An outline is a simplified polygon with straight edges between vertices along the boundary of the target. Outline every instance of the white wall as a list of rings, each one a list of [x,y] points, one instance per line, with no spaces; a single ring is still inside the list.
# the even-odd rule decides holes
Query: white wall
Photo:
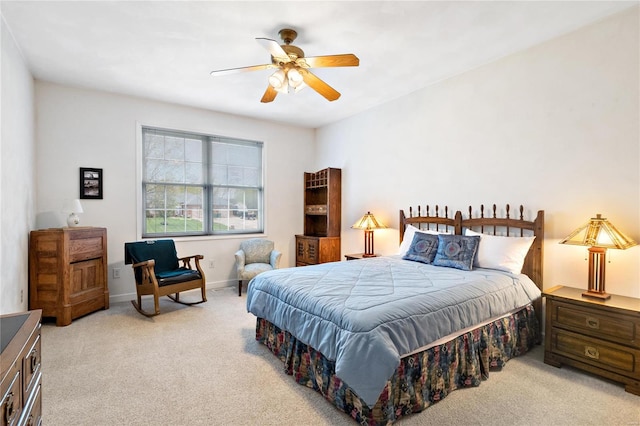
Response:
[[[311,170],[314,139],[314,130],[281,125],[197,109],[90,90],[84,90],[36,81],[35,94],[37,113],[37,130],[38,228],[66,226],[65,217],[60,211],[64,198],[79,198],[79,167],[103,168],[104,200],[82,200],[84,213],[80,215],[81,225],[106,227],[108,232],[109,289],[112,301],[129,300],[135,291],[132,268],[124,263],[124,242],[137,240],[136,130],[138,124],[264,141],[266,160],[265,180],[266,186],[266,234],[283,253],[282,266],[295,265],[294,234],[302,232],[302,190],[303,172]],[[233,237],[175,239],[179,255],[201,254],[205,256],[205,272],[209,288],[236,284],[234,253],[242,239]],[[121,268],[121,278],[113,279],[112,268]],[[208,269],[209,260],[214,260],[215,269]]]
[[[398,209],[430,203],[448,204],[456,210],[481,204],[524,204],[528,211],[546,210],[545,287],[561,284],[586,287],[586,248],[558,245],[557,241],[598,212],[640,242],[639,54],[638,7],[571,34],[466,73],[317,131],[317,147],[314,151],[314,131],[140,99],[37,82],[34,87],[37,116],[35,137],[33,123],[34,82],[2,22],[1,242],[1,314],[26,309],[28,230],[66,224],[60,211],[62,200],[78,196],[78,167],[101,167],[105,173],[105,200],[85,200],[82,224],[109,228],[109,287],[114,300],[127,300],[133,292],[131,268],[123,265],[123,243],[136,238],[135,140],[137,123],[261,140],[266,142],[267,168],[267,235],[284,251],[283,265],[294,265],[294,233],[302,231],[302,173],[330,166],[343,168],[343,253],[362,251],[362,233],[348,227],[368,209],[394,229],[376,231],[376,250],[387,255],[397,251]],[[206,271],[210,286],[234,284],[233,254],[239,243],[238,238],[178,241],[179,253],[198,252],[215,261],[215,269]],[[606,289],[613,293],[640,296],[639,246],[625,251],[610,250]],[[121,279],[111,279],[112,268],[122,268]],[[37,143],[37,157],[34,161],[34,139]]]
[[[28,235],[35,222],[35,175],[33,166],[35,155],[33,92],[33,79],[11,34],[2,18],[0,18],[1,60],[1,68],[0,91],[1,95],[0,178],[0,314],[7,314],[26,310],[28,305]]]
[[[640,243],[639,18],[637,7],[567,35],[460,75],[340,122],[320,129],[317,135],[317,166],[343,167],[343,253],[363,251],[362,233],[349,228],[367,209],[392,228],[375,232],[376,251],[386,254],[396,253],[398,244],[398,209],[446,203],[454,210],[496,204],[503,209],[508,202],[514,208],[524,203],[526,211],[546,210],[544,284],[547,288],[560,284],[586,289],[587,276],[586,247],[558,245],[560,240],[597,213],[601,213],[632,238]],[[640,297],[640,246],[625,250],[610,250],[606,284],[608,292]]]

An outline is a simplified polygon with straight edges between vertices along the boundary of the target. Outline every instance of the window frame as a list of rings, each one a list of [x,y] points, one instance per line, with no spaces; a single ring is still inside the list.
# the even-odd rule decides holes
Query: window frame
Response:
[[[137,234],[139,239],[158,239],[162,238],[197,239],[242,238],[253,235],[266,235],[266,196],[265,172],[266,146],[265,141],[224,136],[203,132],[186,130],[137,123],[137,155],[136,165],[137,173],[136,198]],[[145,182],[145,134],[147,130],[168,134],[174,134],[181,137],[193,137],[201,139],[203,150],[202,156],[203,184],[172,182]],[[168,232],[152,233],[146,231],[146,214],[147,210],[145,192],[146,186],[154,184],[165,186],[178,186],[186,188],[193,187],[202,188],[202,201],[203,231]],[[259,163],[258,184],[254,186],[223,184],[213,184],[213,166],[212,147],[214,143],[251,146],[258,147],[260,156]],[[228,229],[223,231],[215,229],[213,213],[216,209],[213,202],[215,188],[247,190],[257,190],[257,227],[249,229],[237,229],[230,232]],[[232,209],[227,208],[227,218],[232,214]],[[243,216],[242,220],[243,225],[250,218]],[[170,211],[166,205],[161,210]],[[245,215],[247,209],[245,205]]]

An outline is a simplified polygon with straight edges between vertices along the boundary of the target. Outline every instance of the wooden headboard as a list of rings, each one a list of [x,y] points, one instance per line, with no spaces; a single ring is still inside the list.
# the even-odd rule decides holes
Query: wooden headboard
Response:
[[[454,213],[447,207],[441,208],[437,205],[432,209],[427,205],[423,212],[419,205],[416,212],[409,207],[409,216],[405,215],[404,210],[400,210],[400,242],[402,242],[406,226],[410,224],[420,229],[426,229],[462,235],[465,227],[484,234],[511,236],[528,236],[535,235],[536,237],[525,259],[522,272],[531,278],[541,291],[543,287],[543,252],[544,230],[544,210],[538,210],[536,218],[532,221],[524,220],[524,207],[520,206],[517,217],[511,217],[510,205],[506,205],[505,212],[500,216],[494,203],[491,212],[485,212],[485,208],[482,204],[479,211],[474,218],[472,206],[469,206],[466,216],[459,210]]]

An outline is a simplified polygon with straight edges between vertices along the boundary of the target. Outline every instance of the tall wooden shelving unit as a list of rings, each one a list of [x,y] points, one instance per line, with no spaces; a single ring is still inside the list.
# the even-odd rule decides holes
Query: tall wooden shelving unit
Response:
[[[317,172],[304,174],[304,235],[296,235],[296,265],[301,266],[336,261],[340,260],[341,203],[341,169],[333,168],[327,168]]]

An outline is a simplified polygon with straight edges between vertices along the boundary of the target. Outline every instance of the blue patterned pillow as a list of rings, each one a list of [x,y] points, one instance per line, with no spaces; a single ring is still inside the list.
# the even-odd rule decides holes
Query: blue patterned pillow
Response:
[[[409,248],[406,254],[401,258],[408,260],[416,261],[428,264],[431,264],[435,258],[439,242],[438,236],[421,232],[416,232]]]
[[[438,235],[439,242],[436,255],[432,265],[439,266],[450,267],[468,271],[473,269],[473,264],[478,248],[480,240],[480,236],[444,235]]]

